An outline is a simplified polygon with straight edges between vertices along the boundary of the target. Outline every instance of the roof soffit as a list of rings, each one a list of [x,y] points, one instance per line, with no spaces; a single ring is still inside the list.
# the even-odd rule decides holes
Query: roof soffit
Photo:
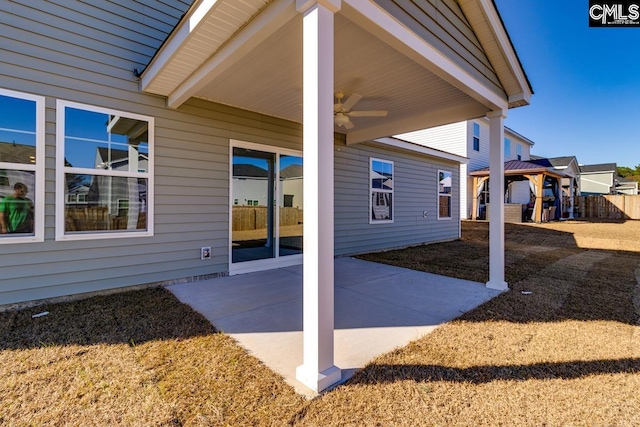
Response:
[[[295,10],[295,0],[202,0],[186,15],[142,75],[141,87],[143,91],[166,96],[170,107],[176,108],[192,96],[235,107],[301,123],[302,83],[301,38],[302,15]],[[499,95],[485,87],[387,14],[372,0],[342,0],[342,8],[336,15],[335,90],[347,94],[358,93],[364,96],[356,110],[387,110],[390,114],[385,118],[356,117],[354,129],[347,131],[340,127],[335,130],[347,134],[347,142],[352,143],[484,116],[488,111],[508,108],[504,93]],[[227,20],[220,17],[231,14],[234,6],[242,9],[242,19]]]

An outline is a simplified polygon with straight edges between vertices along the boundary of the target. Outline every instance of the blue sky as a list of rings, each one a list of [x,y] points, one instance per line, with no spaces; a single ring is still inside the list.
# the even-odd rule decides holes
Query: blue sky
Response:
[[[531,105],[510,110],[505,125],[535,142],[532,154],[548,157],[575,155],[581,164],[615,163],[619,166],[634,167],[640,163],[640,28],[589,28],[588,23],[588,0],[495,0],[499,11],[534,90]]]

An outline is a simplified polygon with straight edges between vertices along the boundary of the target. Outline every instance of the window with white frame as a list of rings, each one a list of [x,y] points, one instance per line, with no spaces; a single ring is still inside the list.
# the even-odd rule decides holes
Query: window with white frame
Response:
[[[522,148],[521,144],[517,143],[516,146],[517,161],[518,160],[522,160]]]
[[[45,108],[44,97],[7,90],[0,88],[0,243],[13,243],[40,242],[44,240],[44,113]]]
[[[511,154],[511,143],[510,139],[506,138],[504,140],[504,156],[506,160]]]
[[[56,176],[56,239],[62,240],[146,236],[153,234],[153,155],[154,121],[152,117],[59,100],[57,104],[57,122],[58,126]]]
[[[480,151],[480,128],[479,124],[474,122],[473,125],[473,150],[478,151]]]
[[[448,171],[438,170],[438,219],[452,219],[452,180],[452,172]]]
[[[393,222],[393,204],[394,182],[394,166],[392,161],[370,158],[370,223],[376,223]]]

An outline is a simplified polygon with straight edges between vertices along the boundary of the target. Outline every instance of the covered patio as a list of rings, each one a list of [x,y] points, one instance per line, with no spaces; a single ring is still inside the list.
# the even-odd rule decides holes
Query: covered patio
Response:
[[[168,107],[179,109],[193,97],[291,121],[291,135],[298,135],[301,124],[304,161],[304,250],[303,299],[299,308],[303,313],[302,363],[297,370],[297,378],[313,390],[320,391],[340,380],[342,374],[334,359],[334,276],[334,232],[334,132],[345,134],[344,145],[372,142],[384,145],[382,138],[420,129],[486,116],[490,122],[491,193],[502,193],[504,121],[508,109],[528,105],[532,90],[493,2],[489,0],[465,0],[405,5],[369,0],[260,0],[241,2],[231,0],[204,0],[195,2],[141,75],[140,85],[143,91],[166,97]],[[490,226],[490,274],[488,287],[500,290],[509,288],[504,280],[504,226],[500,220]],[[492,204],[492,217],[503,218],[503,203]],[[356,101],[360,111],[386,114],[355,115],[350,111]],[[354,119],[345,123],[345,113]],[[273,136],[272,144],[283,144]],[[346,95],[344,105],[339,95]]]
[[[341,369],[341,381],[348,379],[356,369],[364,367],[372,358],[407,344],[497,295],[501,292],[488,288],[479,283],[345,257],[335,260],[335,362]],[[300,393],[311,396],[315,391],[296,379],[296,369],[303,361],[302,265],[274,270],[169,286],[168,289],[182,301],[201,313],[219,329],[233,337],[253,355],[279,374]]]

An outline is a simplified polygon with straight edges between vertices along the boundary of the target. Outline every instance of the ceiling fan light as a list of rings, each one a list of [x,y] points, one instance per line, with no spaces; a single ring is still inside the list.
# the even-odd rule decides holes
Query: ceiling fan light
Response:
[[[334,123],[338,126],[345,126],[350,121],[348,117],[345,114],[341,113],[336,113],[334,117]]]

